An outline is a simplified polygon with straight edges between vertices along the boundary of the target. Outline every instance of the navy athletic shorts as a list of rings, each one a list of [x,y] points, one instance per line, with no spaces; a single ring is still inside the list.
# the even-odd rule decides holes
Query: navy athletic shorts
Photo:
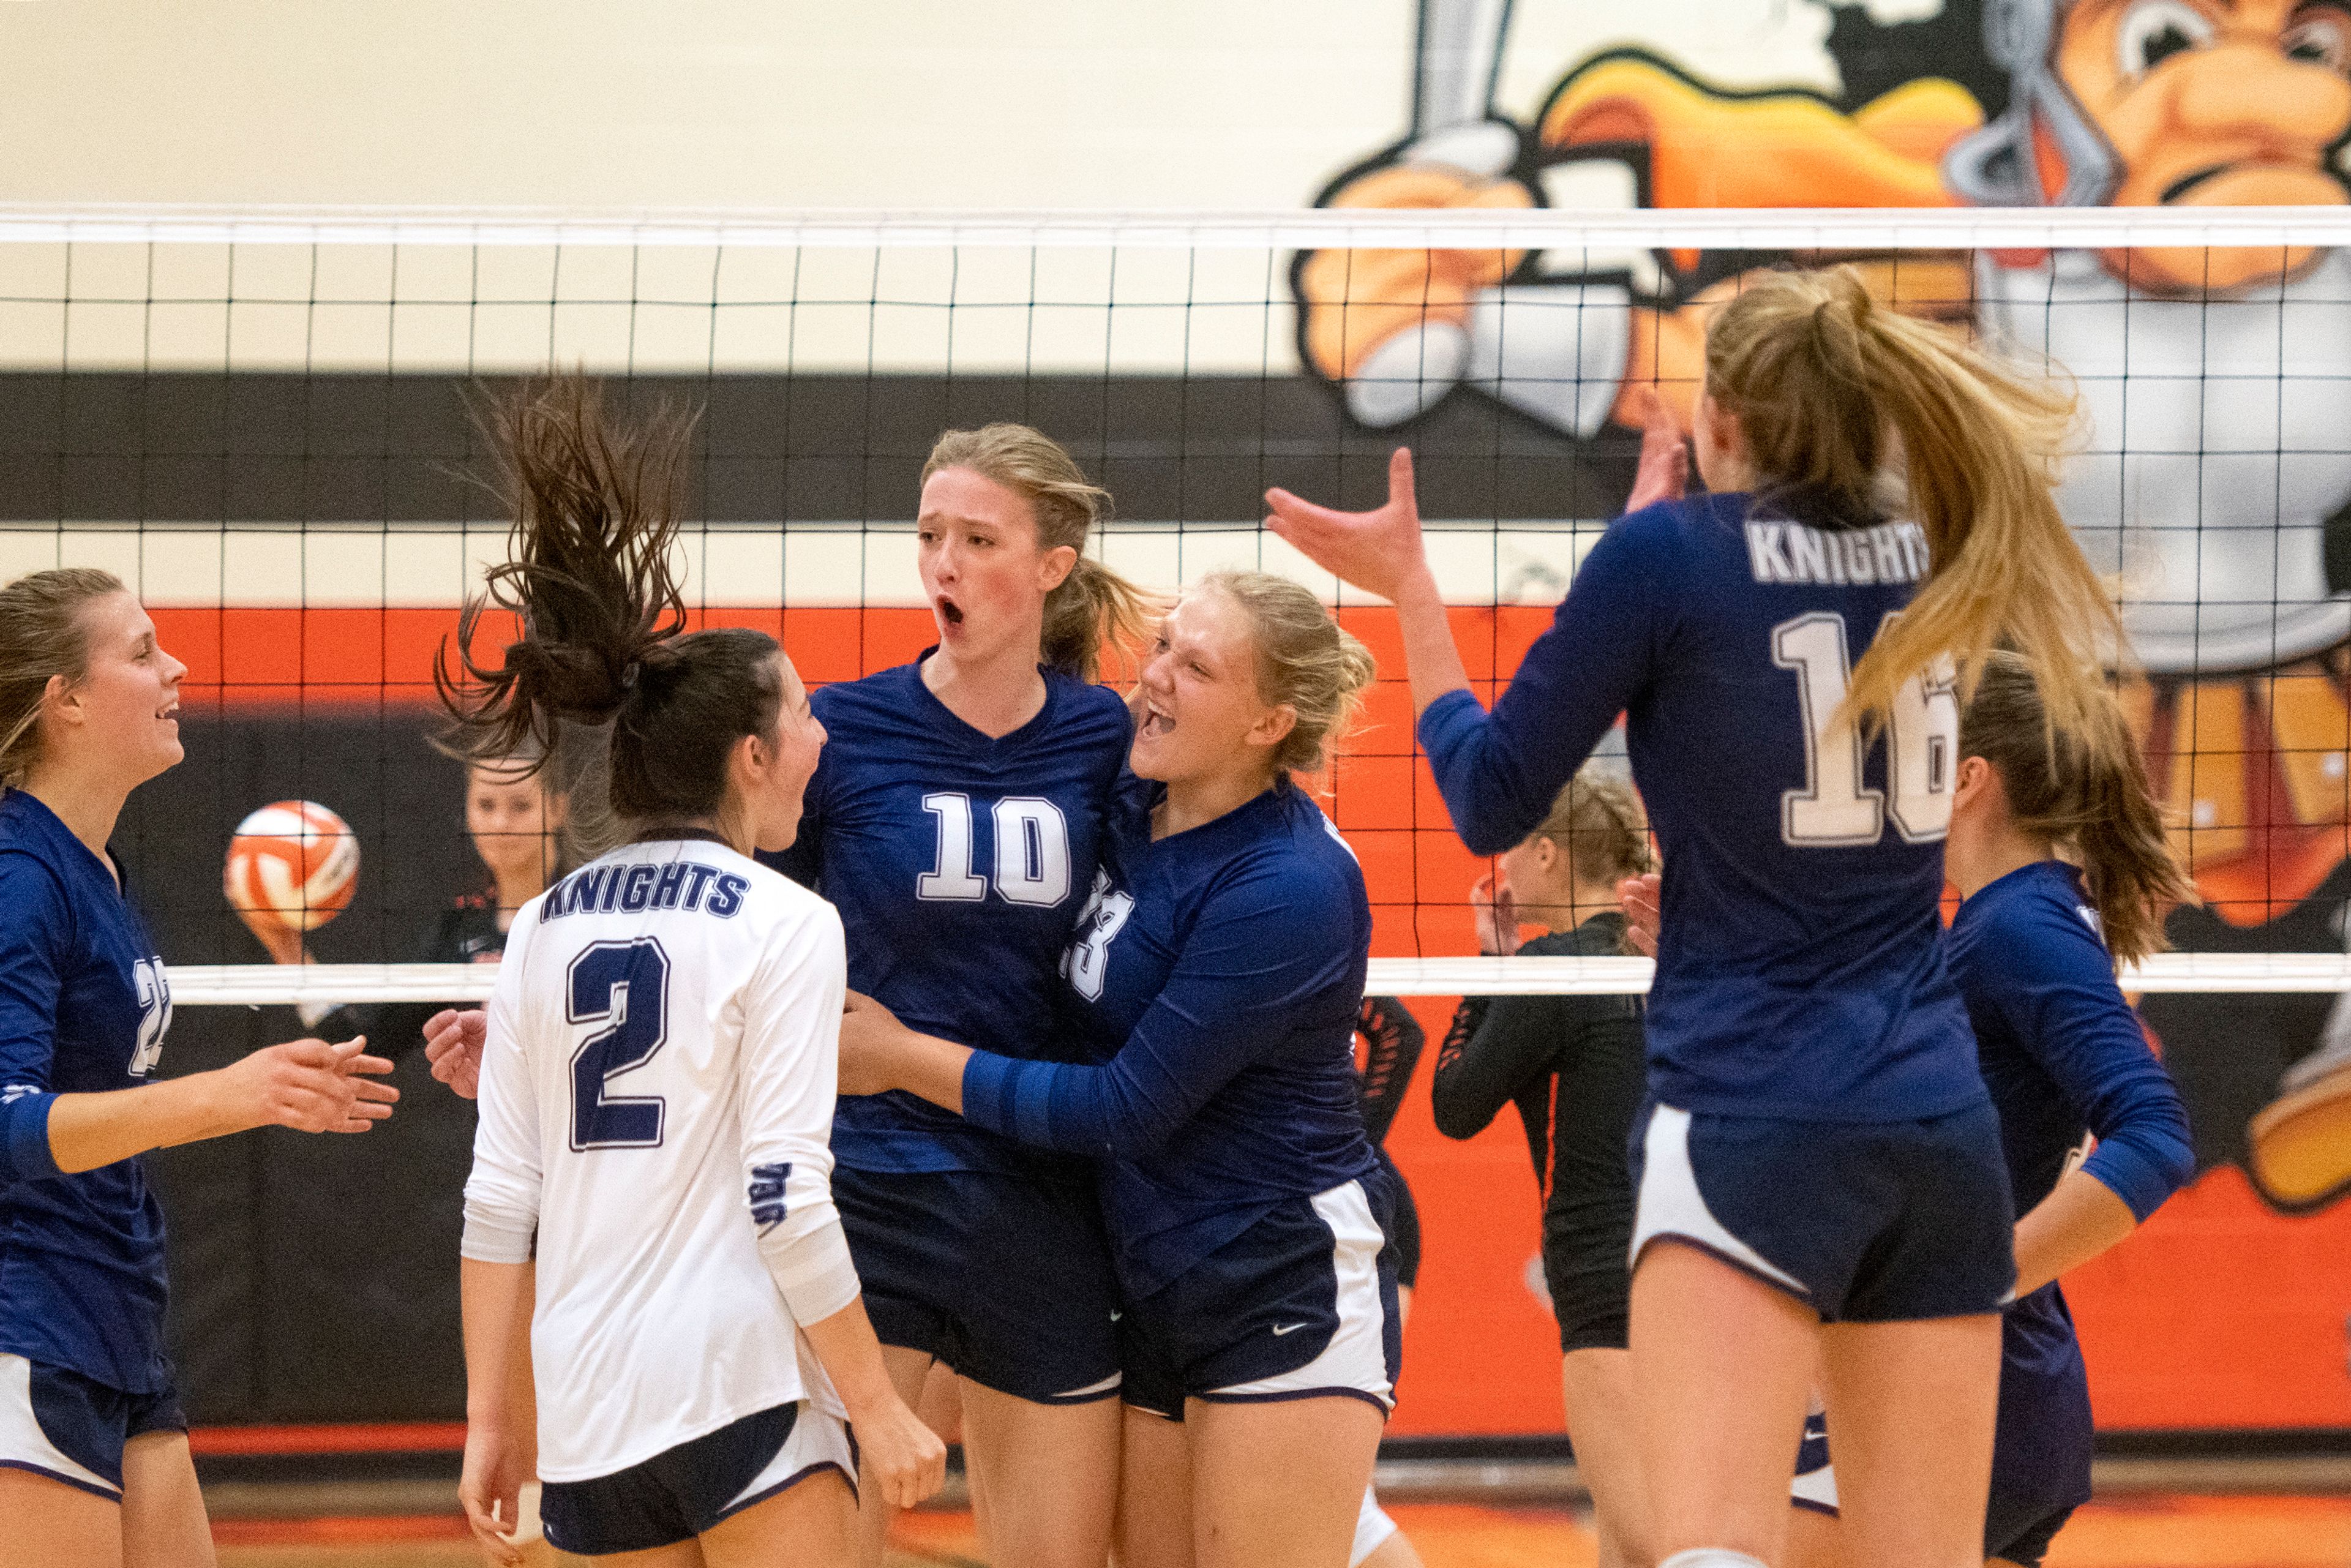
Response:
[[[1229,1403],[1270,1402],[1336,1396],[1360,1397],[1385,1413],[1392,1408],[1402,1345],[1396,1302],[1397,1260],[1364,1182],[1350,1181],[1314,1197],[1286,1201],[1162,1290],[1128,1304],[1122,1325],[1123,1399],[1131,1406],[1170,1419],[1182,1419],[1186,1397]]]
[[[855,1490],[857,1472],[856,1446],[846,1423],[802,1400],[761,1410],[613,1474],[585,1481],[545,1483],[540,1499],[541,1521],[549,1542],[565,1552],[590,1556],[657,1549],[695,1538],[726,1520],[825,1470],[836,1471]]]
[[[831,1186],[874,1328],[882,1343],[929,1353],[964,1376],[998,1392],[1041,1404],[1082,1403],[1115,1396],[1120,1384],[1116,1284],[1093,1184],[1083,1177],[984,1172],[876,1173],[835,1166]]]
[[[2084,1364],[2066,1308],[2053,1284],[2017,1302],[2004,1316],[2002,1364],[1984,1538],[1984,1557],[2036,1568],[2076,1508],[2090,1498],[2094,1430]],[[1817,1413],[1809,1418],[1791,1495],[1796,1505],[1836,1514],[1837,1496],[1824,1421]]]
[[[124,1451],[129,1439],[156,1431],[185,1432],[188,1425],[175,1386],[145,1395],[126,1394],[69,1370],[0,1354],[0,1466],[37,1475],[116,1502],[122,1497]]]
[[[1988,1102],[1938,1117],[1885,1124],[1852,1124],[1695,1113],[1655,1103],[1637,1118],[1631,1154],[1637,1202],[1631,1262],[1652,1242],[1666,1238],[1694,1245],[1806,1302],[1826,1322],[1896,1322],[1989,1313],[2000,1310],[2014,1285],[2012,1204],[1996,1113]]]

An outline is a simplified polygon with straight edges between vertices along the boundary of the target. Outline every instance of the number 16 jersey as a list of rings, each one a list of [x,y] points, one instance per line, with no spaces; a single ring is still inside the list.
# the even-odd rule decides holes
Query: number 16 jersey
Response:
[[[1663,851],[1662,939],[1646,1025],[1652,1095],[1691,1112],[1870,1123],[1938,1116],[1985,1101],[1966,1012],[1944,966],[1939,920],[1943,846],[1958,761],[1956,695],[1942,670],[1904,682],[1882,738],[1865,748],[1852,724],[1832,724],[1855,666],[1887,621],[1902,612],[1928,566],[1924,532],[1913,522],[1821,518],[1736,492],[1661,504],[1618,519],[1589,553],[1552,626],[1532,646],[1489,716],[1466,691],[1445,695],[1425,711],[1418,732],[1458,829],[1474,852],[1497,854],[1534,829],[1570,775],[1623,712],[1633,768]]]
[[[820,892],[840,910],[846,932],[850,988],[875,998],[911,1028],[1000,1055],[1030,1060],[1077,1060],[1059,1017],[1061,958],[1094,880],[1103,815],[1131,739],[1131,718],[1115,692],[1046,670],[1043,706],[1022,727],[993,739],[958,718],[923,683],[920,660],[855,681],[824,685],[810,699],[830,737],[808,790],[799,840],[768,863]],[[832,1147],[838,1164],[872,1172],[998,1171],[1034,1167],[1040,1155],[908,1094],[843,1097],[835,1114]]]

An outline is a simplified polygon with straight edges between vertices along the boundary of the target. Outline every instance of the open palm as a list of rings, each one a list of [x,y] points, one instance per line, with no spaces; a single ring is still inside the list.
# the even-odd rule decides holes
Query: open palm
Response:
[[[1268,528],[1352,587],[1395,601],[1407,585],[1428,572],[1416,497],[1412,454],[1401,446],[1393,453],[1389,467],[1389,496],[1385,504],[1374,511],[1347,513],[1313,504],[1279,487],[1267,492]]]

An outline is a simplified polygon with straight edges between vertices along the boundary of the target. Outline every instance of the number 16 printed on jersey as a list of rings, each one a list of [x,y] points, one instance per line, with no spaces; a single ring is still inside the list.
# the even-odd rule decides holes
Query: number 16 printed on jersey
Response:
[[[1949,657],[1901,683],[1886,722],[1891,795],[1865,784],[1865,751],[1855,723],[1835,718],[1850,688],[1851,666],[1845,618],[1834,612],[1814,612],[1781,622],[1771,632],[1773,662],[1797,676],[1805,726],[1806,784],[1782,795],[1782,841],[1793,847],[1848,847],[1877,844],[1889,814],[1905,841],[1916,844],[1940,841],[1948,832],[1956,770],[1959,717],[1954,675]],[[1896,617],[1889,613],[1878,628],[1881,637]]]

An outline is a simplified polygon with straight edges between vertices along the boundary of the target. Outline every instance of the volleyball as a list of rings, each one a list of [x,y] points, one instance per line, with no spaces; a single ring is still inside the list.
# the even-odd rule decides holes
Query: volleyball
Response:
[[[230,843],[224,876],[225,892],[232,905],[249,917],[275,923],[290,931],[309,931],[323,925],[347,907],[356,889],[360,858],[359,841],[346,822],[334,810],[312,801],[287,800],[259,808],[239,823]]]

